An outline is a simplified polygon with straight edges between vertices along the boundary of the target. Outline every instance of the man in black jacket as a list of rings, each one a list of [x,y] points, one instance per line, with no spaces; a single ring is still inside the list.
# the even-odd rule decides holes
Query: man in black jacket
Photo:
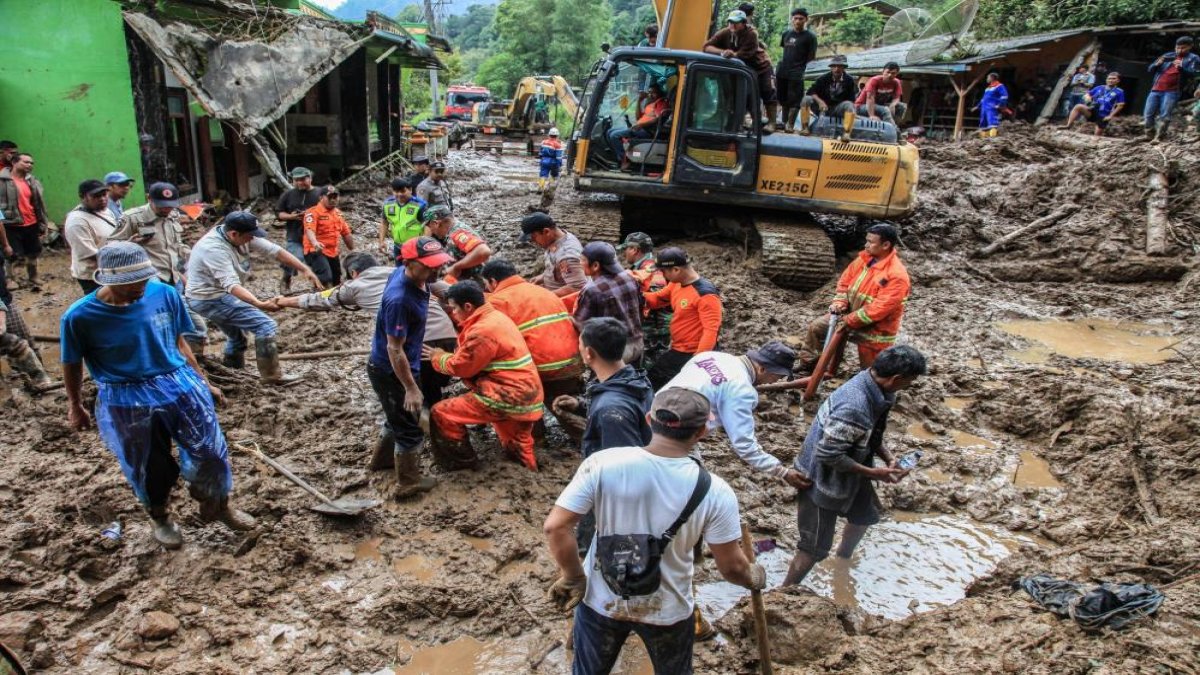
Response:
[[[647,416],[655,393],[645,374],[622,361],[629,333],[623,322],[611,317],[589,319],[581,330],[579,348],[584,363],[596,375],[596,380],[590,383],[582,400],[572,396],[560,396],[551,404],[555,416],[565,424],[578,423],[582,415],[586,414],[581,449],[585,458],[599,451],[619,447],[643,447],[650,441],[651,433]],[[592,537],[595,522],[593,514],[587,514],[581,521],[576,532],[580,551],[586,551]]]
[[[802,102],[802,106],[808,106],[819,114],[826,114],[840,120],[845,112],[854,109],[854,101],[858,93],[858,88],[854,78],[846,73],[847,59],[844,55],[837,55],[831,58],[829,66],[830,71],[818,78],[809,89]]]
[[[795,117],[799,112],[805,92],[804,83],[807,64],[814,59],[818,43],[816,35],[807,29],[808,13],[806,9],[796,8],[791,11],[791,27],[782,33],[780,45],[783,49],[783,55],[777,67],[776,75],[778,95],[783,111],[783,119],[788,133],[794,130]]]

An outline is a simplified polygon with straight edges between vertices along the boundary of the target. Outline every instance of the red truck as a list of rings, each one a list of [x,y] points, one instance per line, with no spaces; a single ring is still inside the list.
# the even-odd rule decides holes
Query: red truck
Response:
[[[472,109],[476,103],[485,102],[491,99],[490,91],[484,87],[468,85],[453,85],[447,88],[446,102],[444,113],[444,117],[470,121],[472,117]]]

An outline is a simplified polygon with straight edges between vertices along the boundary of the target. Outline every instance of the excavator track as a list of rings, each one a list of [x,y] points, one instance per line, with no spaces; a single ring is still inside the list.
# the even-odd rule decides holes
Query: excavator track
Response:
[[[836,273],[836,256],[833,242],[820,226],[810,221],[767,221],[756,218],[755,225],[761,240],[761,272],[777,286],[802,291],[812,291],[824,286]]]

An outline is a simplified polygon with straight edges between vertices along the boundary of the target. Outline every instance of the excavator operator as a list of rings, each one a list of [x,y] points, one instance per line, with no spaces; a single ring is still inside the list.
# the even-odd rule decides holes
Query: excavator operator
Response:
[[[608,141],[620,163],[621,170],[629,170],[629,163],[624,146],[623,139],[650,139],[654,137],[654,129],[668,108],[664,93],[663,86],[656,82],[651,82],[647,88],[647,99],[636,122],[629,127],[618,129],[611,129],[608,133]]]

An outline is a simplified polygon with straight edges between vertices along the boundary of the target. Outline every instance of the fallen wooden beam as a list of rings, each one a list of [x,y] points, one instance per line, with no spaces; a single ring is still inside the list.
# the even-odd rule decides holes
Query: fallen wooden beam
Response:
[[[1169,211],[1168,202],[1168,178],[1165,173],[1151,170],[1148,183],[1149,191],[1147,199],[1146,239],[1145,250],[1148,255],[1165,255],[1167,251],[1169,224],[1168,215]]]
[[[1074,214],[1080,208],[1074,204],[1068,204],[1058,208],[1053,212],[995,240],[975,253],[975,257],[987,257],[991,255],[1013,241],[1025,235],[1043,230],[1055,225],[1070,215]]]
[[[320,351],[297,353],[286,353],[279,356],[279,361],[314,360],[328,358],[369,355],[372,351],[369,349],[349,349],[343,350]]]

